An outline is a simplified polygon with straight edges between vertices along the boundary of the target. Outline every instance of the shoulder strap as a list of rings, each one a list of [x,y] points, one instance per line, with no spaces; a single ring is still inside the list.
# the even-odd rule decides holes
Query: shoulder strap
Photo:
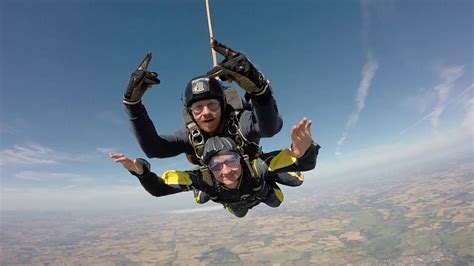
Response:
[[[227,120],[229,134],[236,141],[239,148],[243,146],[243,141],[238,142],[238,141],[235,137],[239,132],[239,125],[238,118],[243,110],[244,108],[244,104],[239,94],[237,89],[230,88],[225,90],[224,91],[226,108],[229,112],[229,117],[225,120]],[[203,152],[205,143],[205,139],[200,129],[197,125],[186,107],[183,107],[182,116],[188,131],[188,135],[189,141],[193,147],[196,158],[192,158],[195,156],[188,157],[188,161],[194,164],[204,165],[203,158]],[[232,108],[228,108],[229,105]]]
[[[233,138],[242,154],[249,154],[250,159],[258,158],[261,152],[258,143],[251,142],[245,137],[240,128],[240,117],[245,108],[246,108],[244,102],[240,96],[238,90],[233,88],[225,89],[224,91],[227,105],[231,107],[226,112],[227,118],[226,123],[226,127],[227,133]]]
[[[204,137],[201,131],[188,112],[187,108],[185,106],[183,109],[183,113],[182,113],[185,124],[188,131],[188,135],[189,141],[193,147],[197,159],[201,165],[204,165],[203,160],[203,153],[205,141]],[[189,161],[193,163],[192,161],[188,159]]]
[[[245,165],[248,170],[250,177],[249,179],[252,186],[253,191],[259,191],[261,190],[263,185],[264,185],[264,180],[263,176],[258,174],[256,169],[253,167],[252,166],[248,155],[244,153],[243,158]]]
[[[251,142],[245,137],[240,129],[240,117],[245,107],[244,103],[237,89],[229,88],[224,90],[225,100],[225,110],[223,114],[226,118],[226,134],[234,139],[242,155],[243,154],[249,154],[249,159],[254,159],[259,157],[261,153],[260,147],[257,143]],[[203,158],[203,153],[205,142],[205,138],[186,107],[184,107],[182,114],[188,133],[189,141],[193,147],[196,158],[188,158],[189,162],[196,164],[196,160],[200,165],[204,165]]]
[[[215,187],[216,183],[215,185],[214,179],[213,179],[211,174],[206,166],[201,166],[199,169],[201,173],[203,182],[210,186]]]

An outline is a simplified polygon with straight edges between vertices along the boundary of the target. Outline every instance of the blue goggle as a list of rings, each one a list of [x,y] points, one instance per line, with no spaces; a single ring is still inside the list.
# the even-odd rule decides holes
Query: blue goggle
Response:
[[[214,172],[218,172],[222,170],[224,166],[225,165],[229,167],[235,168],[239,166],[240,164],[240,155],[236,153],[231,153],[233,154],[228,154],[233,156],[231,157],[226,160],[222,162],[213,162],[213,160],[212,159],[208,166],[209,169]]]

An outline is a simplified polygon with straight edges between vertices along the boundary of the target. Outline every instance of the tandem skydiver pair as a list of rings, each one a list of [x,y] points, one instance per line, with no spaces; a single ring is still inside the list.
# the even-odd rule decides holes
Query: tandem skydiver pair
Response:
[[[157,73],[146,70],[151,59],[150,52],[131,76],[124,97],[124,104],[134,133],[142,149],[149,158],[166,158],[185,153],[190,161],[200,166],[197,170],[185,171],[167,171],[160,177],[150,171],[150,164],[144,159],[131,160],[121,154],[110,154],[113,158],[138,178],[145,189],[154,196],[162,196],[194,189],[196,202],[204,203],[210,200],[220,203],[227,209],[238,217],[243,217],[249,209],[262,202],[272,207],[278,207],[283,200],[283,195],[277,183],[289,186],[299,186],[304,181],[302,172],[314,169],[320,146],[313,141],[311,135],[311,121],[304,119],[292,128],[292,148],[263,154],[258,143],[262,137],[272,137],[281,130],[282,123],[269,81],[264,76],[243,53],[237,52],[211,38],[211,45],[214,50],[224,56],[224,60],[219,63],[204,75],[192,79],[186,87],[184,94],[183,118],[186,125],[171,135],[159,135],[141,100],[146,90],[152,86],[160,83]],[[221,81],[235,82],[246,92],[244,101],[236,89],[224,88]]]

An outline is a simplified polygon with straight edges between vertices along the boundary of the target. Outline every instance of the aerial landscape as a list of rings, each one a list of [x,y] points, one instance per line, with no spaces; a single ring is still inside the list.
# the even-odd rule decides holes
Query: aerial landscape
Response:
[[[399,265],[474,266],[474,32],[472,0],[317,0],[180,0],[84,0],[2,0],[0,10],[0,266],[21,265],[331,265]],[[213,201],[206,202],[204,193],[234,209],[233,213]]]
[[[74,264],[129,265],[169,264],[178,265],[232,265],[265,264],[296,265],[319,264],[404,264],[469,265],[474,262],[474,174],[471,162],[453,164],[441,171],[413,176],[403,176],[397,179],[382,178],[345,186],[320,187],[314,191],[289,195],[283,207],[276,209],[260,206],[253,209],[247,218],[236,219],[220,207],[204,212],[175,213],[163,212],[109,213],[57,213],[25,214],[8,212],[4,214],[1,238],[2,248],[1,265],[70,265]]]

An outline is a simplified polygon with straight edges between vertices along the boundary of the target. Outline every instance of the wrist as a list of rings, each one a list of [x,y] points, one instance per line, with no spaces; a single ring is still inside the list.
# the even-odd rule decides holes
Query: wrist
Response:
[[[255,93],[249,93],[249,95],[251,99],[259,104],[265,104],[269,102],[272,98],[273,93],[269,82],[268,81],[263,85],[262,89]]]
[[[261,76],[259,90],[254,93],[253,94],[257,96],[264,94],[269,88],[270,90],[270,81],[266,79],[262,74]]]
[[[151,166],[147,160],[141,158],[137,158],[136,161],[136,163],[140,166],[135,166],[138,168],[141,166],[142,170],[141,174],[134,171],[130,171],[131,174],[136,176],[138,177],[142,177],[150,173]],[[138,170],[139,172],[139,169],[137,169]]]
[[[124,99],[123,98],[123,102],[125,105],[132,106],[130,105],[135,105],[141,102],[141,99],[140,99],[136,101],[132,101]]]

